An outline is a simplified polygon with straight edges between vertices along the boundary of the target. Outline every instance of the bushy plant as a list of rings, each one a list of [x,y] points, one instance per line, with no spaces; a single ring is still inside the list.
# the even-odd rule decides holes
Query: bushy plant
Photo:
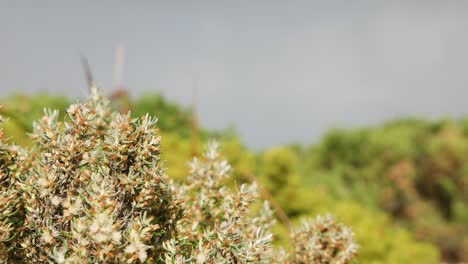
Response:
[[[291,251],[278,251],[271,246],[272,213],[266,203],[261,210],[253,210],[252,204],[256,199],[255,185],[242,185],[235,192],[225,186],[223,180],[229,175],[230,165],[219,157],[216,144],[211,144],[203,158],[193,160],[191,164],[191,175],[186,183],[174,183],[167,177],[160,158],[161,138],[155,125],[157,121],[147,115],[140,118],[131,118],[129,114],[121,114],[111,111],[108,101],[93,88],[90,102],[72,105],[67,109],[65,121],[60,121],[58,112],[48,110],[41,120],[34,124],[34,148],[25,150],[6,144],[0,136],[0,206],[2,210],[0,221],[0,262],[67,263],[269,263],[282,259],[291,263],[307,263],[314,261],[329,263],[348,263],[357,255],[353,232],[330,220],[319,218],[293,233]]]
[[[167,262],[185,263],[195,261],[199,263],[255,263],[264,262],[270,258],[270,244],[272,237],[269,231],[272,224],[272,213],[267,204],[258,216],[250,216],[250,206],[256,197],[255,186],[243,184],[240,189],[234,192],[228,189],[224,183],[231,169],[226,161],[220,159],[216,143],[211,143],[202,161],[196,158],[190,163],[191,175],[188,179],[188,184],[181,186],[181,192],[184,198],[183,208],[185,213],[190,216],[180,220],[178,224],[178,234],[169,242],[165,245],[169,252]]]
[[[327,214],[325,217],[318,216],[313,222],[304,222],[301,228],[294,231],[291,238],[293,247],[292,249],[293,253],[286,259],[286,263],[348,263],[353,257],[357,249],[357,245],[353,242],[354,238],[353,232],[348,228],[336,222],[334,218]]]
[[[20,202],[20,194],[17,187],[18,179],[24,171],[25,166],[22,165],[25,157],[23,151],[18,147],[6,144],[3,131],[0,127],[0,263],[6,262],[12,255],[13,249],[18,246],[18,240],[14,238],[17,236],[19,224],[23,220],[19,216],[19,211],[21,207]],[[4,122],[3,116],[0,116],[0,124]]]
[[[74,263],[90,261],[116,262],[155,260],[163,250],[161,245],[173,232],[175,222],[180,214],[177,200],[172,193],[159,160],[160,138],[155,127],[155,120],[147,116],[140,119],[131,119],[128,114],[111,113],[106,101],[95,91],[90,102],[69,106],[65,123],[59,122],[57,111],[46,111],[46,115],[38,122],[34,124],[34,139],[37,147],[31,150],[38,159],[31,161],[33,165],[21,188],[26,215],[21,252],[25,259],[36,262],[44,262],[52,258],[57,262],[69,262]]]

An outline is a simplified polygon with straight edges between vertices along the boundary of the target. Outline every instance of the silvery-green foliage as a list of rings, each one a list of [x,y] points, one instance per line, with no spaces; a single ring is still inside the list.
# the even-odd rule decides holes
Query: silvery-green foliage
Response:
[[[60,263],[154,261],[163,252],[162,243],[170,237],[180,212],[177,201],[167,183],[167,178],[162,169],[159,156],[161,139],[155,126],[156,120],[146,116],[140,119],[131,119],[128,114],[111,113],[107,102],[94,88],[91,99],[88,103],[71,105],[67,110],[67,116],[64,122],[58,121],[58,111],[47,111],[44,117],[34,125],[34,136],[38,158],[22,187],[26,214],[24,225],[26,235],[21,243],[25,259],[34,262],[44,262],[53,261]]]
[[[220,157],[217,143],[210,143],[204,156],[200,158],[194,158],[190,164],[190,177],[185,184],[176,184],[166,176],[160,160],[161,138],[156,127],[156,120],[147,115],[138,119],[132,119],[129,114],[120,114],[111,111],[107,100],[93,88],[91,98],[87,103],[70,105],[64,121],[60,121],[57,111],[46,110],[43,118],[34,124],[35,147],[27,151],[5,143],[0,130],[0,263],[259,263],[270,263],[282,260],[289,263],[348,263],[356,254],[352,231],[327,218],[318,218],[293,234],[291,250],[280,253],[272,246],[273,237],[271,231],[274,221],[273,213],[266,202],[256,210],[252,205],[258,198],[255,184],[245,184],[233,191],[224,184],[231,171],[230,165]]]

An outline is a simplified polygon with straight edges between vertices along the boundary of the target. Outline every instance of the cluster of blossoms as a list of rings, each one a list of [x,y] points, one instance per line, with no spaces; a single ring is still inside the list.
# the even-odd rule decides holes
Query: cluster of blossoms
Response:
[[[271,261],[271,244],[272,236],[270,229],[273,224],[272,212],[267,203],[255,215],[251,215],[250,206],[257,196],[254,185],[243,184],[236,192],[229,190],[224,183],[231,169],[229,165],[225,160],[220,160],[217,143],[213,142],[209,146],[202,161],[196,158],[190,163],[191,173],[187,185],[181,186],[181,194],[185,201],[183,206],[186,216],[180,220],[177,227],[178,233],[164,245],[168,252],[165,263],[262,263]]]
[[[329,215],[324,216],[326,217],[318,216],[312,221],[304,222],[301,227],[293,232],[291,236],[291,242],[292,248],[290,254],[280,254],[278,259],[281,259],[280,263],[349,263],[356,255],[358,247],[354,240],[354,235],[351,229],[339,223]]]
[[[109,102],[93,89],[90,102],[69,106],[65,121],[60,121],[56,111],[47,111],[44,117],[34,125],[35,148],[28,150],[6,144],[0,130],[0,262],[65,263],[275,263],[347,263],[356,256],[356,250],[352,232],[328,218],[318,218],[312,223],[293,233],[291,249],[279,254],[272,246],[273,213],[266,202],[259,210],[253,210],[252,205],[257,198],[255,185],[242,185],[236,192],[225,186],[224,182],[230,171],[230,165],[219,157],[216,143],[210,144],[204,156],[191,162],[191,175],[186,184],[176,184],[166,176],[160,159],[161,139],[155,125],[156,120],[147,116],[136,119],[130,118],[129,114],[121,114],[110,111]]]

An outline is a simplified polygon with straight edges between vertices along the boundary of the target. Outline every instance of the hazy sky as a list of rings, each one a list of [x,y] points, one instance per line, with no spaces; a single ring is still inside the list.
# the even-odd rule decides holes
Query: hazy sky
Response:
[[[186,104],[190,103],[194,75],[199,79],[199,113],[203,126],[219,129],[234,123],[247,145],[258,148],[289,142],[313,142],[332,126],[358,126],[378,123],[396,117],[411,115],[428,117],[459,116],[468,113],[468,1],[349,1],[290,1],[231,0],[195,1],[12,1],[0,0],[0,96],[18,92],[48,91],[78,97],[87,93],[78,55],[81,49],[89,58],[96,80],[107,90],[111,86],[115,46],[120,43],[125,46],[126,59],[123,80],[134,96],[153,90],[160,91],[171,99]]]

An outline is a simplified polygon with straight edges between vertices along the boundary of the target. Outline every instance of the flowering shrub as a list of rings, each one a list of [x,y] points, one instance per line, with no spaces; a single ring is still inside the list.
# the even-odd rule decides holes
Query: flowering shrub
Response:
[[[223,183],[230,171],[230,165],[219,157],[216,143],[210,144],[204,157],[191,161],[191,175],[186,184],[176,184],[166,176],[160,159],[161,139],[155,126],[157,120],[147,116],[133,120],[129,115],[111,112],[108,102],[93,88],[91,99],[88,103],[70,105],[64,122],[59,121],[57,111],[47,111],[44,117],[34,125],[35,148],[24,150],[5,143],[0,132],[0,262],[71,263],[266,263],[282,261],[289,263],[347,263],[356,256],[356,248],[352,232],[329,218],[318,218],[292,234],[292,246],[286,251],[275,250],[272,246],[272,236],[273,214],[266,202],[261,210],[253,210],[251,205],[257,197],[254,185],[243,185],[236,191],[229,190]]]
[[[23,152],[20,148],[6,144],[2,129],[0,129],[0,263],[6,262],[12,254],[12,248],[18,247],[18,240],[14,238],[17,236],[19,224],[22,222],[22,217],[19,217],[20,211],[20,199],[18,189],[16,186],[19,176],[24,172],[25,164],[23,159],[25,156]],[[3,119],[0,115],[0,123],[3,123]]]
[[[293,232],[292,237],[293,253],[289,256],[290,262],[295,263],[348,263],[354,256],[357,251],[357,245],[353,242],[354,236],[350,229],[336,222],[334,218],[329,215],[324,217],[318,216],[314,221],[308,222],[304,222],[301,228]]]
[[[181,193],[185,200],[183,205],[186,216],[179,221],[178,234],[164,245],[168,252],[166,256],[166,263],[176,262],[181,263],[191,262],[202,263],[256,263],[269,261],[272,237],[270,230],[273,223],[272,212],[267,204],[254,216],[250,216],[250,205],[256,197],[255,186],[243,184],[237,192],[231,192],[223,183],[230,170],[229,164],[225,161],[219,159],[216,143],[211,143],[202,162],[196,158],[191,163],[191,174],[188,185],[182,186]]]

